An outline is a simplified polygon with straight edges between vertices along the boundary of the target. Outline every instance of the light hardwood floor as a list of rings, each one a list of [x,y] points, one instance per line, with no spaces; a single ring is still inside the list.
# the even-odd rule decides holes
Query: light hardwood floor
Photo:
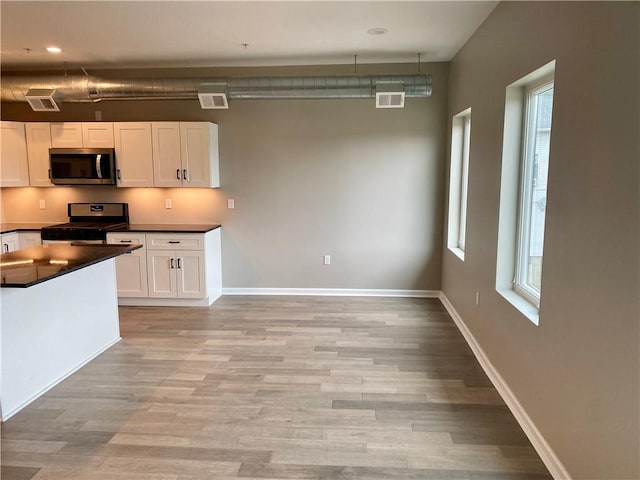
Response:
[[[547,480],[551,477],[478,363],[440,302],[435,299],[317,297],[222,297],[210,308],[176,308],[124,307],[120,309],[122,341],[2,425],[1,446],[2,480],[31,479],[135,480],[256,479],[374,479]]]

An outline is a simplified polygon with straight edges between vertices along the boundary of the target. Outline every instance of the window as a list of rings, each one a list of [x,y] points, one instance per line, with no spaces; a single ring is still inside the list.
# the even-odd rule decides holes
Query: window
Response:
[[[526,90],[526,98],[520,180],[520,192],[516,267],[514,289],[537,307],[539,307],[540,297],[543,248],[550,138],[553,100],[553,80],[538,86],[532,86]]]
[[[471,117],[471,108],[453,116],[452,125],[451,164],[450,171],[449,198],[448,237],[448,248],[464,261],[464,255],[466,239],[466,218],[468,181]]]
[[[537,325],[541,296],[545,219],[554,91],[555,60],[508,86],[506,90],[498,234],[496,280],[496,290],[530,320]]]

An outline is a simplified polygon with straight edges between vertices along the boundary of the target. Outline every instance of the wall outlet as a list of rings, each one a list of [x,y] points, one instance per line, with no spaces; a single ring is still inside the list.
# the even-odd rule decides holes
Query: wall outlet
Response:
[[[479,292],[476,292],[475,297],[475,304],[477,308],[479,305],[480,300],[480,296]]]
[[[168,209],[172,209],[172,199],[165,199],[165,208]]]
[[[44,199],[40,199],[39,202],[39,208],[43,210],[46,208],[46,204]]]
[[[326,265],[330,265],[331,263],[331,256],[329,255],[324,255],[323,258],[323,264]]]
[[[102,121],[102,111],[98,110],[96,111],[95,112],[95,120],[98,121]]]
[[[234,199],[228,199],[227,201],[228,209],[234,209],[235,207],[235,203]]]

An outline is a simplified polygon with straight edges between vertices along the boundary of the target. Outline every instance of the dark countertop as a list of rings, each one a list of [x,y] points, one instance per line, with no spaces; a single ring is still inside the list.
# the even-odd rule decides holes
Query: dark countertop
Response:
[[[205,233],[221,227],[219,224],[130,224],[128,228],[124,230],[113,231],[114,233],[121,232],[144,232],[167,233]],[[0,234],[24,231],[39,231],[44,227],[67,222],[65,221],[58,221],[60,222],[42,223],[6,223],[0,224]]]
[[[118,232],[126,231],[133,232],[180,233],[205,233],[221,227],[219,224],[130,224],[127,230],[119,230]],[[118,233],[114,231],[113,233]]]
[[[135,250],[143,246],[137,244],[129,245],[116,245],[94,244],[84,245],[80,243],[75,244],[52,244],[24,249],[0,255],[0,267],[1,287],[26,288],[54,278]]]
[[[40,231],[44,227],[53,225],[58,224],[63,222],[36,223],[29,223],[25,222],[23,223],[4,223],[0,224],[0,234],[12,233],[22,231]]]

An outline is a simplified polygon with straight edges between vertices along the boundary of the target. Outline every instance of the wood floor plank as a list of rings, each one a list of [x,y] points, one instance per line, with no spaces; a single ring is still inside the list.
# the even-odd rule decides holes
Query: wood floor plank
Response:
[[[319,297],[270,297],[224,296],[210,308],[120,307],[122,340],[2,425],[0,451],[2,480],[232,480],[322,479],[349,480],[439,479],[458,480],[551,480],[549,474],[438,299]]]

